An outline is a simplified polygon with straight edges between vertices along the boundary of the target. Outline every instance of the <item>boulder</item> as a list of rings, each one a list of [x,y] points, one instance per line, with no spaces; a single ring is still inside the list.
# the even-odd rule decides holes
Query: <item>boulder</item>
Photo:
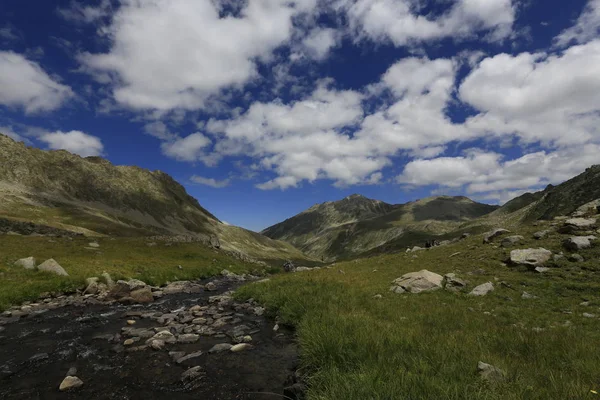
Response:
[[[483,242],[485,243],[489,243],[495,238],[502,235],[507,234],[505,233],[510,233],[510,231],[502,228],[498,228],[491,231],[484,233]]]
[[[148,287],[142,287],[144,288],[137,289],[130,292],[129,296],[134,302],[139,303],[149,303],[154,301],[154,298],[151,289]]]
[[[38,266],[37,269],[40,271],[52,273],[61,276],[68,276],[68,273],[53,259],[48,259]]]
[[[537,249],[525,249],[515,250],[511,251],[510,256],[510,263],[517,265],[524,265],[532,267],[540,266],[547,262],[552,256],[552,252],[542,248]]]
[[[19,267],[21,267],[28,270],[35,270],[36,268],[36,261],[34,257],[28,257],[26,258],[20,259],[14,263],[14,266]]]
[[[484,296],[488,294],[490,292],[494,290],[494,286],[491,282],[487,282],[485,283],[477,286],[468,294],[471,296]]]
[[[283,268],[285,272],[292,272],[295,270],[295,266],[293,262],[288,260],[283,264]]]
[[[501,247],[510,247],[520,243],[520,242],[524,240],[524,237],[520,235],[513,235],[515,236],[511,236],[504,238],[501,242]]]
[[[227,343],[221,343],[213,346],[209,351],[209,353],[216,353],[229,350],[233,347],[231,344]]]
[[[112,278],[109,273],[105,272],[104,271],[101,275],[101,276],[104,280],[109,290],[113,288],[115,284],[114,280]]]
[[[251,349],[253,346],[247,343],[241,343],[231,347],[230,350],[232,352],[238,352],[246,350]]]
[[[393,281],[393,286],[389,289],[397,293],[402,293],[405,291],[412,293],[420,293],[420,292],[437,290],[442,288],[444,278],[440,275],[426,270],[421,270],[421,271],[409,273]]]
[[[478,372],[481,378],[486,381],[492,383],[500,382],[504,380],[506,375],[504,371],[492,365],[479,361],[478,364]]]
[[[572,254],[567,257],[569,261],[574,262],[583,262],[585,261],[583,257],[581,255],[577,254]]]
[[[596,240],[596,236],[575,236],[564,240],[563,245],[567,250],[574,251],[590,248],[592,245],[591,241]]]
[[[566,220],[563,225],[559,230],[559,232],[565,234],[574,233],[579,231],[583,231],[592,230],[596,228],[597,219],[593,218],[572,218]]]
[[[456,277],[456,274],[452,273],[449,273],[444,276],[445,280],[445,289],[453,292],[457,292],[461,290],[465,287],[466,287],[466,283],[463,280]]]
[[[86,279],[86,290],[85,288],[84,294],[97,294],[99,291],[99,278],[95,277],[91,277]]]

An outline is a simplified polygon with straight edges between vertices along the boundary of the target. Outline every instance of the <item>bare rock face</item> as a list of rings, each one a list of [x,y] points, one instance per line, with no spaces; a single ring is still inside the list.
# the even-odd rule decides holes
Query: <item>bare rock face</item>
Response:
[[[14,264],[14,266],[19,267],[21,267],[28,270],[35,270],[36,268],[36,261],[34,257],[29,257],[18,260]]]
[[[563,246],[568,250],[575,251],[592,247],[592,241],[597,240],[596,236],[575,236],[567,239],[563,241]]]
[[[48,259],[38,266],[37,269],[40,271],[47,272],[62,276],[68,276],[68,274],[64,269],[64,268],[57,263],[54,259]]]
[[[549,261],[552,256],[552,252],[546,249],[540,248],[538,249],[525,249],[515,250],[511,251],[510,256],[510,263],[517,265],[524,265],[532,267],[537,267],[542,265]]]
[[[393,281],[393,285],[389,290],[398,293],[408,292],[411,293],[420,293],[426,291],[432,291],[442,289],[444,279],[441,275],[425,270],[421,270],[421,271],[409,273]]]
[[[502,228],[497,228],[484,234],[483,242],[485,243],[489,243],[495,238],[505,234],[510,233],[510,231]]]

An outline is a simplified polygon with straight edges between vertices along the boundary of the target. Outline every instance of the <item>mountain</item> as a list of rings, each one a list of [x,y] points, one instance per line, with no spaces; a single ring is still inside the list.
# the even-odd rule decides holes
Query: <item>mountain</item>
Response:
[[[11,221],[29,222],[45,226],[88,235],[133,236],[177,235],[190,236],[207,243],[218,238],[223,249],[262,259],[306,259],[302,253],[285,242],[273,240],[257,233],[225,224],[200,205],[196,199],[187,194],[185,188],[164,172],[148,170],[133,166],[116,166],[99,157],[81,157],[63,150],[46,151],[30,147],[0,134],[0,218]]]
[[[355,194],[338,201],[318,204],[289,219],[265,229],[261,233],[273,239],[284,240],[311,256],[327,260],[354,257],[393,242],[395,248],[423,242],[456,230],[461,224],[496,210],[498,207],[475,202],[465,197],[438,196],[404,204],[393,205]]]

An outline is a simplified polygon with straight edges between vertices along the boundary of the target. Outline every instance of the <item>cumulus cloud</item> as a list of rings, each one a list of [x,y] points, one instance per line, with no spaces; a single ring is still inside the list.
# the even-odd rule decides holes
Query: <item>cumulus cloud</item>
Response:
[[[580,144],[600,139],[600,75],[597,67],[600,63],[600,40],[596,40],[584,45],[574,46],[557,55],[522,53],[516,56],[501,54],[485,59],[467,77],[459,88],[460,98],[482,112],[467,120],[467,127],[481,135],[487,133],[498,134],[515,134],[524,142],[528,143],[540,141],[547,144],[560,145]]]
[[[211,140],[198,131],[183,138],[178,137],[177,139],[162,143],[161,147],[163,154],[176,160],[192,162],[202,160],[206,154],[204,149],[211,145]]]
[[[114,15],[111,24],[107,29],[112,40],[110,51],[104,54],[83,54],[80,59],[90,71],[101,74],[108,73],[113,77],[113,96],[119,104],[136,109],[151,109],[168,110],[176,108],[191,109],[202,108],[210,96],[230,87],[240,87],[249,80],[257,76],[256,59],[269,59],[273,50],[291,38],[294,16],[312,10],[316,5],[316,0],[302,0],[291,2],[284,0],[250,1],[241,6],[236,17],[229,16],[222,18],[220,14],[226,5],[221,1],[199,0],[160,0],[144,1],[124,0]]]
[[[302,42],[302,45],[306,54],[310,57],[317,60],[324,60],[328,56],[331,49],[336,46],[339,34],[335,29],[329,28],[314,28]]]
[[[403,173],[396,178],[399,183],[414,186],[438,185],[443,187],[458,188],[464,188],[468,194],[475,194],[480,198],[498,200],[502,202],[508,200],[517,193],[521,194],[532,188],[539,188],[547,185],[560,183],[582,172],[591,165],[600,163],[600,145],[594,144],[587,144],[553,151],[542,151],[526,154],[518,158],[510,160],[504,160],[502,155],[494,152],[488,153],[478,150],[470,150],[467,155],[458,157],[445,157],[428,160],[417,160],[409,162],[405,167]]]
[[[438,17],[430,17],[419,12],[424,2],[405,0],[342,0],[337,2],[339,8],[345,10],[352,30],[361,37],[376,41],[389,40],[397,46],[403,46],[418,42],[442,39],[448,37],[457,39],[470,36],[476,32],[490,31],[489,40],[500,40],[510,36],[515,16],[515,9],[510,0],[459,0],[445,13]]]
[[[72,131],[66,132],[59,131],[40,135],[37,139],[47,144],[48,148],[56,150],[63,149],[83,157],[92,156],[97,156],[103,154],[104,147],[100,138],[80,131]]]
[[[566,46],[572,43],[585,43],[594,39],[597,39],[600,34],[600,0],[589,0],[583,11],[576,22],[575,25],[567,29],[555,38],[555,45],[561,47]]]
[[[217,180],[213,178],[208,178],[196,175],[194,175],[189,179],[193,182],[199,184],[210,186],[216,188],[223,188],[229,186],[230,182],[230,179],[218,180]]]
[[[0,51],[0,89],[0,104],[12,107],[23,107],[26,113],[34,113],[44,111],[51,111],[60,107],[68,99],[74,95],[69,87],[58,82],[47,74],[38,64],[27,59],[22,55],[9,51]]]

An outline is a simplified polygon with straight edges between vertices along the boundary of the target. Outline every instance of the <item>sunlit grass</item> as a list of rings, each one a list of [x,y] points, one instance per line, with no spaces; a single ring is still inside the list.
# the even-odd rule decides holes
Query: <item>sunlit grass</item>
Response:
[[[600,315],[600,279],[597,262],[600,258],[599,247],[580,252],[588,261],[582,263],[560,262],[550,271],[543,275],[502,264],[511,250],[481,243],[481,237],[473,237],[459,243],[422,252],[381,256],[336,264],[329,269],[278,276],[268,282],[252,284],[238,290],[238,296],[258,299],[283,321],[297,327],[302,354],[302,365],[309,378],[309,399],[582,399],[593,398],[590,390],[600,388],[600,320],[582,317],[584,312]],[[405,273],[425,269],[442,274],[452,272],[469,281],[469,287],[489,281],[494,282],[496,290],[485,297],[474,297],[442,291],[413,295],[388,292],[391,281]],[[542,241],[531,240],[531,233],[544,227],[527,227],[515,232],[528,238],[519,248],[543,247],[559,252],[561,235],[554,234]],[[493,385],[482,381],[476,373],[479,359],[507,371],[507,381]],[[523,291],[539,297],[535,299],[522,299]],[[585,300],[590,301],[589,307],[578,305]],[[478,270],[485,270],[483,274],[467,274]],[[382,300],[372,297],[382,293]]]

